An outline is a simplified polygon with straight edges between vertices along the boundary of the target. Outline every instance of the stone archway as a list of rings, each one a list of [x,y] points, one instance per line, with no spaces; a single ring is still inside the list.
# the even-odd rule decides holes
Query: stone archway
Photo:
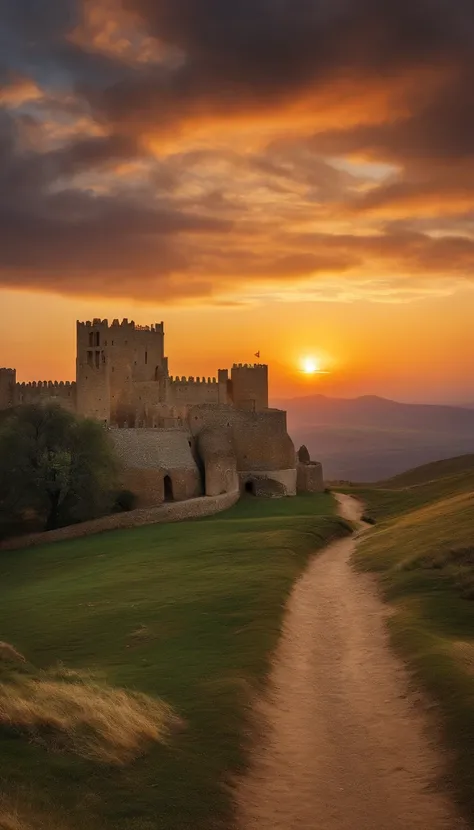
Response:
[[[255,481],[256,480],[250,479],[246,481],[244,486],[244,490],[247,495],[251,495],[255,496]]]
[[[170,502],[174,501],[174,495],[172,479],[169,475],[165,475],[163,483],[164,489],[164,502]]]

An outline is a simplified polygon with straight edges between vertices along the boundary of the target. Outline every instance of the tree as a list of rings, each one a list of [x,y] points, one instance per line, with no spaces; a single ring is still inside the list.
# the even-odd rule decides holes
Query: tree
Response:
[[[309,451],[305,445],[302,445],[298,451],[297,455],[299,463],[304,464],[309,464],[311,460]]]
[[[0,423],[0,513],[4,525],[21,522],[26,517],[34,516],[44,529],[52,529],[102,515],[110,506],[111,493],[115,484],[116,466],[110,439],[105,429],[95,421],[78,418],[57,406],[21,406],[7,413]]]

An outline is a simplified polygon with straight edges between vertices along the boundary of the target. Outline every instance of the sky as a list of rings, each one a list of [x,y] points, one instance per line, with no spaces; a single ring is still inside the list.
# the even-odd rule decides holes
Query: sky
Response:
[[[207,376],[235,362],[252,362],[256,351],[269,366],[273,398],[320,393],[342,396],[379,394],[405,401],[474,403],[474,7],[471,0],[227,0],[8,0],[0,7],[0,365],[16,367],[19,380],[74,379],[75,319],[128,317],[141,324],[164,320],[171,374]],[[306,376],[301,370],[310,357],[322,372]]]

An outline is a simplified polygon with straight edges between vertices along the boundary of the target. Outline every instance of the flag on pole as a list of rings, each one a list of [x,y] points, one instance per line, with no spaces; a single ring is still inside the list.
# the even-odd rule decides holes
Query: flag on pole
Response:
[[[257,358],[260,358],[260,351],[259,351],[253,355]]]

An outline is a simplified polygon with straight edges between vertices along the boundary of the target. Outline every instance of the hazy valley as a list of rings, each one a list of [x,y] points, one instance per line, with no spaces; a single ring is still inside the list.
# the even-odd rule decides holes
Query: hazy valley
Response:
[[[297,446],[305,443],[312,457],[322,460],[327,480],[339,479],[361,481],[376,481],[402,472],[418,465],[474,451],[474,410],[455,406],[405,404],[374,396],[368,396],[352,399],[339,399],[316,395],[307,397],[273,401],[273,405],[288,410],[288,428]]]

